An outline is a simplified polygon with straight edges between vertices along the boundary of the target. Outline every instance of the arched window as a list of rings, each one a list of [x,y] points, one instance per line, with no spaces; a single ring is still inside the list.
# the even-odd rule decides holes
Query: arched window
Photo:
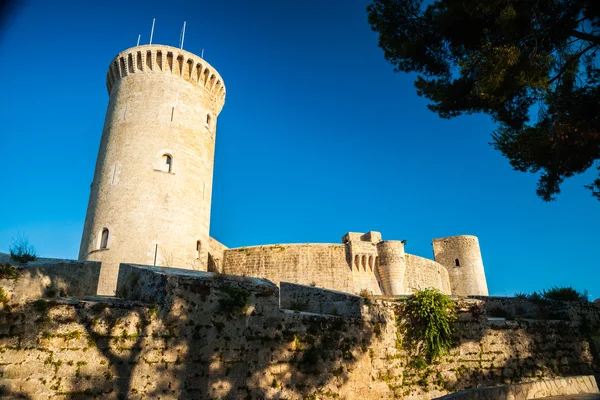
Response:
[[[163,166],[163,171],[168,172],[172,172],[172,167],[173,161],[172,163],[172,158],[169,154],[165,154],[162,156]]]
[[[455,259],[455,264],[458,268],[460,266],[460,262],[459,259]]]
[[[107,249],[108,247],[109,230],[107,228],[103,228],[101,235],[100,249]]]
[[[196,259],[200,259],[201,249],[201,241],[198,240],[196,243]]]

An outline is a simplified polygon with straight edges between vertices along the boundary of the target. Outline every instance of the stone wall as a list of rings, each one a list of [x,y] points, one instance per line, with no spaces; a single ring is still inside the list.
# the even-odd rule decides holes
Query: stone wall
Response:
[[[95,295],[97,290],[101,266],[98,262],[68,260],[62,259],[41,258],[24,264],[12,261],[9,254],[0,253],[0,281],[4,290],[13,302],[20,303],[33,299],[37,299],[41,297],[52,297],[61,296],[78,297]]]
[[[567,375],[584,375],[598,372],[598,355],[591,344],[599,331],[588,323],[597,319],[600,308],[570,304],[576,313],[587,316],[578,320],[516,320],[488,321],[486,303],[479,299],[460,299],[457,344],[448,354],[428,365],[406,341],[396,322],[404,320],[403,301],[363,300],[360,318],[342,317],[279,309],[279,287],[265,280],[194,271],[123,265],[117,292],[124,298],[50,299],[32,301],[11,296],[0,303],[0,392],[5,397],[21,395],[33,399],[64,397],[118,399],[124,398],[199,399],[217,398],[280,399],[330,398],[365,399],[430,399],[463,389],[531,381]],[[0,288],[14,283],[0,280]]]
[[[289,310],[300,311],[322,314],[359,318],[366,314],[363,309],[370,300],[357,296],[341,292],[333,291],[309,286],[294,284],[286,282],[280,282],[280,308]]]
[[[369,242],[350,241],[350,248],[343,244],[284,244],[237,248],[224,250],[223,265],[220,271],[227,274],[266,278],[277,284],[282,281],[346,292],[356,294],[365,291],[373,295],[383,295],[376,272],[384,272],[384,278],[388,277],[385,273],[392,269],[394,273],[389,276],[395,278],[395,284],[401,285],[403,294],[413,293],[413,289],[432,287],[449,294],[450,288],[448,273],[445,267],[435,261],[408,254],[400,254],[406,261],[406,267],[404,271],[404,262],[400,264],[402,269],[395,265],[387,265],[386,260],[391,259],[386,253],[378,257],[377,248]],[[392,284],[384,280],[382,285],[391,288]],[[383,245],[394,241],[382,242]],[[364,249],[357,246],[363,245]]]
[[[596,394],[600,393],[594,376],[579,376],[545,380],[541,381],[495,387],[480,388],[462,391],[439,398],[439,400],[469,400],[492,399],[497,400],[520,399],[535,399],[553,396],[585,394]]]
[[[408,294],[412,293],[417,289],[423,289],[432,287],[437,289],[446,294],[451,294],[449,278],[447,269],[440,264],[432,260],[410,254],[406,254],[406,270],[404,280],[404,293]]]
[[[212,237],[209,237],[208,250],[209,254],[208,257],[208,271],[213,272],[222,272],[223,263],[224,257],[224,251],[229,248]]]
[[[307,285],[313,284],[319,287],[346,292],[355,293],[352,271],[346,259],[345,244],[287,244],[285,245],[276,245],[249,247],[225,250],[224,255],[223,273],[244,276],[266,278],[278,285],[282,281]]]

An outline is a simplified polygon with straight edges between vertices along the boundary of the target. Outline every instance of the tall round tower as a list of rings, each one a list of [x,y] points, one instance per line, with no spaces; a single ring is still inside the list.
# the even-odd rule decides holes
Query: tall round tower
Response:
[[[200,57],[180,49],[161,45],[145,45],[127,49],[116,56],[110,65],[107,77],[107,88],[110,97],[93,180],[78,259],[101,261],[102,267],[98,289],[98,294],[113,294],[115,290],[119,263],[132,263],[203,270],[207,267],[210,216],[216,125],[217,118],[224,104],[225,86],[218,72]]]
[[[448,271],[451,289],[451,294],[456,295],[466,296],[473,295],[479,295],[488,296],[488,291],[482,258],[479,245],[478,238],[470,235],[461,235],[435,239],[432,241],[435,261],[446,267]]]

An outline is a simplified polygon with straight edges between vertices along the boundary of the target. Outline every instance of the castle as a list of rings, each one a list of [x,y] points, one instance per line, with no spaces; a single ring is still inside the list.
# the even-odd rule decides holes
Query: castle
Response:
[[[224,105],[226,91],[223,80],[215,69],[200,57],[180,49],[162,45],[143,45],[128,49],[118,54],[110,64],[106,82],[110,97],[93,180],[78,259],[102,262],[97,294],[114,295],[120,263],[128,263],[198,270],[265,278],[277,283],[290,282],[353,293],[366,291],[376,295],[394,296],[411,293],[416,288],[434,287],[447,294],[462,295],[489,295],[478,240],[475,236],[455,236],[433,240],[434,261],[406,253],[403,241],[383,240],[380,232],[347,233],[340,244],[281,244],[230,249],[209,236],[209,230],[217,118]]]

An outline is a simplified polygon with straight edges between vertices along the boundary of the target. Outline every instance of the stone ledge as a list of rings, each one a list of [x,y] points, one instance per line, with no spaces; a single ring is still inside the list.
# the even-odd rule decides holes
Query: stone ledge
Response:
[[[600,394],[594,375],[587,376],[576,376],[559,378],[555,379],[500,386],[479,388],[460,391],[455,393],[440,397],[438,399],[451,400],[482,400],[486,399],[505,400],[524,400],[542,398],[552,396],[586,394]]]

